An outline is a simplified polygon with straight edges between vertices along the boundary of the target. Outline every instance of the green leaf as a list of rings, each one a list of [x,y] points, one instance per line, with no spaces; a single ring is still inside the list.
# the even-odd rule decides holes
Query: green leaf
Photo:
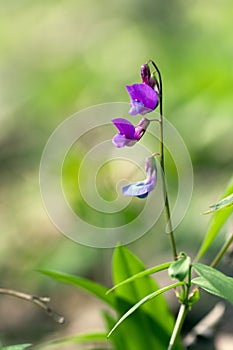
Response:
[[[123,246],[118,246],[115,250],[113,258],[113,274],[114,284],[116,285],[140,272],[145,271],[145,267],[143,263],[131,252]],[[115,290],[115,294],[119,297],[128,301],[129,303],[134,304],[147,295],[159,289],[159,287],[155,281],[155,280],[147,276],[135,280],[131,283],[127,284],[121,286]],[[173,319],[170,313],[165,299],[163,295],[161,295],[150,303],[150,305],[144,305],[142,309],[147,313],[159,324],[170,333],[173,327]]]
[[[194,266],[193,267],[200,277],[195,278],[192,280],[192,284],[193,283],[210,293],[218,296],[222,298],[226,299],[233,304],[233,278],[229,277],[225,275],[219,271],[209,266],[203,264],[197,263],[192,265]]]
[[[106,295],[107,289],[107,288],[97,283],[84,278],[79,277],[72,275],[49,270],[38,270],[38,271],[47,276],[51,277],[59,282],[67,284],[84,289],[97,297],[106,303],[114,308],[115,306],[115,296],[113,295]]]
[[[157,297],[161,294],[171,289],[175,288],[179,286],[184,285],[184,282],[178,282],[160,289],[148,295],[142,299],[127,311],[120,319],[108,334],[108,337],[112,336],[111,335],[122,322],[129,316],[134,312],[141,306],[150,300],[151,300]]]
[[[49,347],[52,348],[56,345],[56,349],[60,348],[61,345],[63,347],[60,349],[64,349],[64,345],[73,344],[79,344],[98,343],[102,344],[104,343],[109,344],[109,342],[107,338],[106,333],[98,332],[94,333],[90,333],[77,335],[66,337],[60,338],[40,344],[34,347],[36,349],[44,349]]]
[[[176,261],[172,263],[168,270],[168,275],[169,273],[170,278],[175,279],[179,279],[177,280],[183,281],[187,275],[189,271],[190,267],[191,260],[189,256],[188,257],[185,253],[181,253],[180,256],[180,258]]]
[[[171,264],[171,262],[167,262],[167,263],[162,264],[145,270],[135,274],[132,276],[115,285],[110,289],[107,291],[107,295],[108,294],[113,291],[117,288],[126,284],[134,281],[145,276],[151,275],[157,272],[167,269]]]
[[[208,249],[225,223],[226,221],[232,213],[233,211],[233,206],[229,206],[231,207],[226,207],[225,210],[215,211],[210,221],[208,230],[197,255],[195,259],[196,262],[200,260],[200,259],[205,253]],[[223,197],[226,197],[233,193],[233,176],[225,192]]]
[[[22,350],[30,347],[32,345],[30,344],[20,344],[18,345],[14,345],[1,347],[1,350]]]
[[[168,309],[166,301],[163,295],[158,295],[158,297],[151,300],[150,303],[144,305],[135,311],[132,317],[128,317],[123,324],[118,327],[111,338],[120,336],[123,337],[122,347],[116,350],[122,350],[122,348],[129,350],[154,349],[166,349],[174,326],[174,321],[172,316]],[[154,279],[146,275],[129,283],[123,285],[116,289],[114,293],[118,302],[118,315],[119,319],[131,308],[145,296],[158,290],[159,288]],[[131,252],[125,247],[120,246],[115,249],[113,260],[113,276],[115,285],[131,277],[135,274],[145,271],[145,267],[141,261]],[[174,350],[181,349],[180,344],[177,344]]]
[[[210,206],[210,209],[207,211],[202,214],[208,214],[213,212],[216,211],[223,209],[225,209],[225,208],[233,205],[233,193],[228,196],[224,198],[215,204]]]

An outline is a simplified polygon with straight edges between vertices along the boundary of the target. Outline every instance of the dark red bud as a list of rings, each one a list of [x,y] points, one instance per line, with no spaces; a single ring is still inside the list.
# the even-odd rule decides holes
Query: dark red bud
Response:
[[[149,85],[150,73],[150,69],[148,64],[145,64],[141,66],[141,72],[142,82],[148,85]]]

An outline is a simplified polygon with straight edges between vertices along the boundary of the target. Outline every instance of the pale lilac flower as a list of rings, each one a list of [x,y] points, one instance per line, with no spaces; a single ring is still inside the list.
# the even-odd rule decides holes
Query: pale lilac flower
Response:
[[[134,183],[128,185],[123,187],[122,190],[124,196],[134,196],[140,198],[145,198],[148,196],[149,192],[153,190],[155,186],[156,182],[157,174],[156,162],[154,156],[153,154],[153,156],[146,158],[146,164],[145,168],[147,176],[145,180]]]
[[[147,118],[143,118],[134,128],[134,125],[127,120],[123,118],[117,118],[112,120],[113,124],[116,126],[119,131],[120,132],[116,135],[115,135],[113,139],[113,143],[116,147],[121,148],[125,146],[132,146],[138,141],[139,141],[145,132],[150,122]]]

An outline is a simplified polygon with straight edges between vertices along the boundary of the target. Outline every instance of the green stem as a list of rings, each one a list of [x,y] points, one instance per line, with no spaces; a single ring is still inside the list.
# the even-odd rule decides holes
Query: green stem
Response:
[[[172,350],[174,345],[175,345],[176,341],[179,336],[188,311],[189,309],[189,293],[191,286],[191,271],[192,267],[190,264],[188,276],[188,280],[186,286],[181,286],[184,288],[186,287],[186,293],[184,301],[181,305],[179,311],[176,321],[171,338],[170,339],[169,346],[167,350]]]
[[[166,350],[172,350],[178,337],[180,333],[185,319],[187,314],[188,308],[185,304],[181,304],[178,315],[176,321],[171,338],[169,344],[168,349]]]
[[[224,245],[215,258],[210,265],[210,266],[214,268],[219,262],[222,258],[232,242],[233,242],[233,234],[231,234],[231,235]]]
[[[160,117],[160,165],[163,173],[162,176],[163,186],[163,190],[165,201],[165,210],[168,224],[169,234],[172,249],[174,260],[177,260],[177,253],[174,235],[173,226],[172,227],[170,208],[167,189],[165,172],[164,157],[164,141],[163,120],[163,98],[162,81],[162,77],[159,69],[155,63],[153,62],[155,61],[150,60],[149,62],[153,65],[158,75],[159,83],[159,95]]]

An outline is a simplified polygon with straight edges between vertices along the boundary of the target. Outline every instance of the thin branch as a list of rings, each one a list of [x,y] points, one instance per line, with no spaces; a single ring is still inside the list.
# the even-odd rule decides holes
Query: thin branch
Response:
[[[54,321],[60,324],[64,323],[64,317],[58,314],[51,309],[48,305],[49,301],[50,303],[50,298],[48,297],[40,297],[25,293],[14,290],[2,288],[0,288],[0,294],[12,296],[31,302],[36,305],[43,309],[49,316],[53,318]]]
[[[233,241],[233,233],[232,233],[229,238],[224,245],[215,258],[210,265],[211,267],[215,267],[219,262],[222,258],[229,247]]]

